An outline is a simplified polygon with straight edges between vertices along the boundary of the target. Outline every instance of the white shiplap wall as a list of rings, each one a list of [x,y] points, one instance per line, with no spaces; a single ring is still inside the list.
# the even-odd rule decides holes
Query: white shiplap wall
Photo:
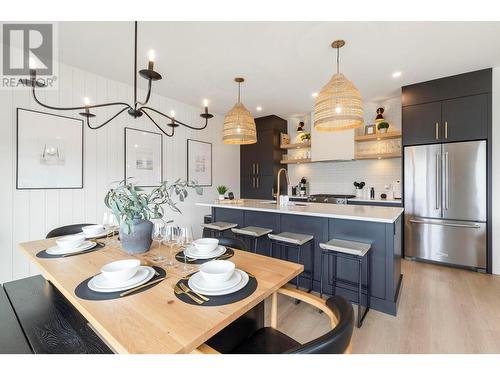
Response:
[[[68,190],[15,190],[16,160],[16,107],[46,111],[34,103],[28,90],[4,91],[0,93],[0,165],[2,180],[0,184],[0,194],[3,202],[0,214],[0,283],[37,273],[36,269],[16,247],[20,242],[43,238],[51,228],[72,223],[87,222],[99,222],[105,209],[103,199],[110,182],[123,179],[123,128],[127,126],[153,131],[158,131],[145,117],[135,120],[125,113],[98,131],[85,128],[84,143],[84,189]],[[217,114],[204,131],[197,131],[179,127],[174,138],[163,137],[164,156],[164,178],[170,181],[186,177],[186,139],[190,138],[213,142],[213,187],[205,188],[203,197],[191,194],[188,200],[180,205],[183,215],[171,214],[172,218],[179,224],[191,223],[196,235],[200,233],[200,224],[208,209],[195,206],[196,201],[216,199],[215,185],[222,184],[228,185],[235,194],[239,196],[239,146],[223,145],[221,140],[223,116]],[[122,101],[133,102],[133,90],[131,86],[114,81],[62,64],[59,73],[59,90],[39,91],[42,100],[59,105],[81,105],[84,96],[88,96],[94,102]],[[197,125],[202,123],[199,114],[202,110],[201,105],[197,108],[153,94],[150,104],[167,113],[174,109],[179,120]],[[100,119],[112,114],[112,110],[104,110]],[[79,118],[77,114],[64,113]],[[139,100],[145,96],[141,91]]]
[[[293,165],[288,166],[291,184],[295,186],[304,175],[309,180],[310,194],[332,193],[355,194],[355,189],[353,185],[353,181],[365,181],[367,188],[374,186],[377,196],[383,192],[385,186],[401,179],[401,159],[365,160],[346,162],[327,162]],[[365,124],[374,124],[377,107],[385,107],[384,117],[390,124],[392,130],[401,129],[401,100],[399,96],[379,102],[368,102],[364,104],[364,110]],[[296,128],[299,121],[304,121],[308,130],[310,129],[310,116],[288,119],[288,131],[293,141],[296,136]],[[363,134],[364,127],[358,131]],[[298,150],[293,152],[304,152]]]

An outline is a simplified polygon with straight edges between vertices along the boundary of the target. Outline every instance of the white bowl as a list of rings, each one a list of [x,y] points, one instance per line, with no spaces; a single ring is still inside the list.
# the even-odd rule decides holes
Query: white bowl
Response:
[[[71,250],[76,248],[82,244],[85,240],[85,235],[80,233],[78,234],[77,234],[66,236],[56,239],[56,243],[58,247],[64,250]]]
[[[214,260],[205,263],[200,266],[199,271],[204,280],[209,284],[213,285],[222,283],[230,279],[233,274],[235,270],[235,263],[225,260]]]
[[[124,260],[112,262],[105,265],[101,268],[101,272],[104,277],[109,281],[117,283],[125,281],[131,278],[136,274],[139,269],[140,265],[140,260],[136,259],[126,259]]]
[[[82,230],[86,237],[90,237],[101,234],[104,230],[104,227],[101,225],[88,225],[90,226],[86,226],[82,227]]]
[[[217,248],[219,241],[218,239],[212,238],[203,238],[193,241],[193,244],[198,252],[200,253],[204,253],[205,254],[213,251]]]

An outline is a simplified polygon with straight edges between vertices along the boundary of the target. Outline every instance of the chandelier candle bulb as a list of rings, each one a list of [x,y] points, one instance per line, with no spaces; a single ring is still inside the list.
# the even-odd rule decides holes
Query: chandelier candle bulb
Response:
[[[205,114],[208,114],[208,99],[204,99],[203,101],[204,111],[205,109]]]
[[[155,58],[155,52],[154,50],[150,50],[148,53],[148,57],[149,59],[148,64],[148,68],[149,70],[153,70]]]

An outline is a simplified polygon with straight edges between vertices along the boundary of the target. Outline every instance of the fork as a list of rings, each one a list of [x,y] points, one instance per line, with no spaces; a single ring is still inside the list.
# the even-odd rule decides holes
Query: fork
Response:
[[[180,283],[179,285],[182,290],[187,293],[191,292],[192,293],[203,300],[207,302],[208,300],[209,302],[209,298],[194,291],[188,288],[184,283]]]
[[[201,305],[202,303],[203,305],[204,301],[196,297],[189,293],[185,292],[177,285],[175,285],[174,288],[174,292],[179,295],[180,294],[184,294],[191,298],[193,301]]]

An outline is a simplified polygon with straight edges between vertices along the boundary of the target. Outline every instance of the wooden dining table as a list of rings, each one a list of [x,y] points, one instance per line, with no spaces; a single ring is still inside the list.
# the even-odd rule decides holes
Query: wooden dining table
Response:
[[[185,274],[182,270],[182,264],[175,260],[177,267],[166,267],[167,278],[148,290],[116,299],[99,301],[83,300],[75,295],[75,288],[84,280],[99,273],[103,264],[122,259],[137,258],[150,264],[156,253],[166,249],[156,249],[140,255],[133,256],[125,253],[117,241],[104,240],[106,246],[93,252],[63,258],[43,259],[35,255],[41,251],[55,245],[55,239],[45,239],[22,243],[18,246],[38,268],[44,277],[65,296],[68,301],[84,316],[93,328],[116,353],[210,353],[210,347],[205,344],[212,337],[259,305],[263,306],[263,301],[303,271],[303,265],[235,249],[235,254],[229,260],[235,263],[237,268],[251,273],[257,279],[257,288],[251,295],[237,302],[219,306],[190,305],[177,298],[174,292],[174,286]],[[161,263],[153,264],[162,267]]]

